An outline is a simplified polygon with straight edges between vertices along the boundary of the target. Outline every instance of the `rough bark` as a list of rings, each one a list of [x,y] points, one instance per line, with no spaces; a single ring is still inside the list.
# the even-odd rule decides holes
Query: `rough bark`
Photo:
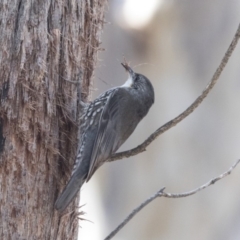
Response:
[[[1,102],[0,113],[0,239],[76,239],[78,224],[78,200],[67,209],[69,213],[62,216],[54,209],[54,202],[69,176],[76,152],[77,146],[77,131],[76,120],[79,110],[79,102],[76,96],[81,96],[82,100],[87,99],[99,44],[99,38],[102,26],[105,0],[77,0],[73,1],[29,0],[2,0],[0,4],[0,98]],[[79,86],[66,80],[81,82]]]

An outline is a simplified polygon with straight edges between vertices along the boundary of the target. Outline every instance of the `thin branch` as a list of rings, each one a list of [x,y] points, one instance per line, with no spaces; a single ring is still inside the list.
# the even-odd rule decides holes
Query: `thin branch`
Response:
[[[164,187],[161,189],[155,194],[145,201],[139,206],[131,212],[131,213],[118,227],[107,236],[104,240],[110,240],[114,235],[115,237],[116,233],[124,227],[138,212],[151,202],[155,199],[163,192],[165,188]]]
[[[129,157],[145,151],[147,146],[151,143],[160,135],[174,126],[180,122],[193,112],[201,103],[204,100],[219,78],[228,61],[234,50],[240,37],[240,23],[234,37],[219,66],[215,72],[210,82],[206,87],[200,96],[183,112],[182,113],[172,120],[168,122],[159,128],[146,139],[143,143],[136,147],[130,150],[114,154],[111,157],[108,161],[113,161],[127,157]]]
[[[168,193],[164,192],[165,188],[165,187],[162,188],[156,193],[152,196],[146,200],[131,212],[129,216],[113,231],[103,240],[109,240],[113,238],[130,220],[146,206],[151,202],[157,198],[159,197],[174,198],[180,198],[187,197],[191,195],[193,195],[202,190],[212,185],[218,181],[222,179],[231,174],[231,173],[238,164],[239,164],[240,160],[239,158],[229,169],[229,170],[214,178],[209,181],[203,185],[193,190],[187,192],[181,193],[172,194],[174,193]]]
[[[161,196],[159,196],[159,197],[174,198],[181,198],[193,195],[200,191],[201,191],[209,186],[214,184],[218,181],[222,179],[231,174],[235,167],[239,164],[240,160],[239,158],[229,169],[229,170],[223,173],[217,177],[216,177],[212,179],[208,182],[201,186],[191,191],[182,193],[175,193],[175,194],[163,192]]]

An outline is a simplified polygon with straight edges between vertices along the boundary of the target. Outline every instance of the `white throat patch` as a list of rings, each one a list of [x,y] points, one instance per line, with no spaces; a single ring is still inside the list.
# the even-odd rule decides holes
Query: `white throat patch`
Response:
[[[133,85],[133,81],[131,76],[129,74],[129,78],[127,80],[121,87],[129,87],[129,88]]]

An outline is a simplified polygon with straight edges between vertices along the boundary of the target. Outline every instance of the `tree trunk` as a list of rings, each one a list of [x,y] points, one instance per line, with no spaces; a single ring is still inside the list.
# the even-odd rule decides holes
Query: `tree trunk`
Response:
[[[0,7],[0,97],[1,101],[0,116],[0,239],[65,239],[76,239],[78,227],[78,199],[67,209],[68,213],[62,216],[54,209],[55,200],[68,180],[77,149],[77,127],[76,120],[79,113],[79,95],[83,101],[87,99],[92,75],[96,60],[96,55],[99,48],[99,37],[102,26],[105,1],[99,0],[52,1],[48,0],[1,0]],[[79,85],[69,81],[79,82]]]

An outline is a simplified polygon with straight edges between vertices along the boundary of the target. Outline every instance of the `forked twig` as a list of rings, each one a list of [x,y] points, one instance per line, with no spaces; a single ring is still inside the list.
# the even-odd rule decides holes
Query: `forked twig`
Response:
[[[149,198],[142,203],[129,214],[127,218],[123,220],[119,226],[110,233],[104,240],[109,240],[113,237],[138,213],[146,206],[151,202],[157,198],[159,197],[174,198],[180,198],[187,197],[191,195],[193,195],[202,190],[212,185],[218,181],[222,179],[231,174],[231,173],[238,164],[239,164],[240,160],[239,158],[229,169],[229,170],[216,177],[212,179],[206,183],[195,189],[187,192],[182,193],[178,193],[174,194],[175,193],[170,193],[164,192],[165,188],[166,187],[161,188],[159,191]]]

